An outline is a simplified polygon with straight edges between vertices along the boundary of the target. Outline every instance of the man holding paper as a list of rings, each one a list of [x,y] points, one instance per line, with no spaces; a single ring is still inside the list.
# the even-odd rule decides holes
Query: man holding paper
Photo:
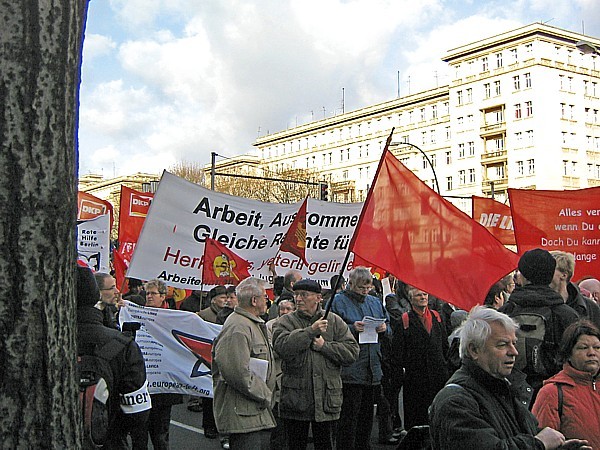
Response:
[[[359,358],[350,366],[342,368],[343,400],[337,435],[337,448],[348,450],[371,448],[370,439],[373,422],[373,408],[375,397],[382,379],[382,372],[380,356],[380,343],[371,339],[362,340],[360,336],[370,324],[373,324],[372,319],[385,319],[375,327],[375,334],[390,333],[388,316],[381,301],[376,297],[368,294],[373,286],[373,279],[369,269],[362,267],[357,267],[349,273],[348,289],[336,294],[332,300],[331,311],[337,314],[345,321],[353,335],[360,344]]]
[[[263,280],[251,277],[244,280],[236,287],[238,305],[229,317],[213,344],[213,353],[212,370],[214,393],[213,410],[219,433],[230,433],[230,449],[267,449],[269,444],[269,433],[265,431],[275,426],[275,422],[271,409],[272,394],[275,387],[275,372],[273,368],[273,354],[270,346],[264,321],[259,317],[267,311],[267,298]]]
[[[342,319],[334,313],[329,314],[327,319],[323,319],[324,312],[320,305],[322,300],[321,285],[314,280],[303,279],[296,282],[293,287],[297,310],[280,317],[273,325],[273,347],[282,360],[282,388],[279,409],[280,416],[284,421],[289,450],[304,450],[307,446],[309,427],[312,427],[315,450],[332,450],[334,423],[339,418],[342,405],[342,383],[340,375],[341,367],[350,365],[355,361],[359,353],[359,346]]]

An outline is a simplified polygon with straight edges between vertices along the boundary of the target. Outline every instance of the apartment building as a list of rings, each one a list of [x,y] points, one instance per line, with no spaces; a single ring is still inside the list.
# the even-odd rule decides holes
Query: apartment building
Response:
[[[329,184],[331,200],[343,202],[363,201],[372,182],[387,136],[395,127],[392,150],[404,164],[431,187],[436,187],[436,177],[440,192],[464,211],[470,212],[470,195],[491,196],[502,202],[507,198],[507,188],[548,189],[573,189],[600,186],[600,55],[582,53],[576,44],[585,41],[600,49],[600,39],[539,23],[530,25],[449,50],[441,59],[449,65],[451,81],[448,85],[410,95],[260,137],[253,143],[260,166],[272,171],[292,168],[316,170]]]

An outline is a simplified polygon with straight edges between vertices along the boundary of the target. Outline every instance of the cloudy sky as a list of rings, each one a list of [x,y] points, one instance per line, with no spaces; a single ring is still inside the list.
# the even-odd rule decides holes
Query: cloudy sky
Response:
[[[596,0],[203,0],[94,0],[90,1],[84,45],[80,107],[79,151],[81,175],[95,173],[110,177],[140,172],[159,173],[181,161],[209,164],[211,151],[227,157],[250,152],[256,137],[341,113],[343,89],[346,112],[397,97],[399,71],[401,96],[448,83],[446,67],[440,58],[451,48],[537,21],[599,37],[600,2]]]

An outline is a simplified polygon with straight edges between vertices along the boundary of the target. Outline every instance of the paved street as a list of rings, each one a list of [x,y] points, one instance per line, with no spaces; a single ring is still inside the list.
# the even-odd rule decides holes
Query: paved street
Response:
[[[191,412],[187,410],[187,401],[180,405],[173,407],[170,432],[171,449],[176,450],[199,450],[197,449],[217,450],[221,448],[220,443],[218,439],[205,439],[202,428],[201,429],[202,413]],[[374,422],[374,428],[372,433],[373,449],[381,450],[388,449],[394,449],[396,446],[382,445],[377,444],[377,422],[375,417]],[[307,447],[312,450],[312,444]]]

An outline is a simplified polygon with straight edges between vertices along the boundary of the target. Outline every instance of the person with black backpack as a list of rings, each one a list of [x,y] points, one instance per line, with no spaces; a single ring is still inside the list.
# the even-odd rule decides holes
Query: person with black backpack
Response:
[[[578,320],[578,314],[566,304],[561,296],[549,286],[553,279],[557,262],[548,251],[538,248],[525,252],[521,257],[518,264],[520,286],[515,288],[508,301],[499,311],[505,313],[519,324],[517,348],[519,354],[516,361],[515,367],[525,373],[527,377],[527,383],[534,389],[534,399],[544,380],[554,375],[560,371],[561,367],[557,360],[559,344],[563,333],[568,325]]]
[[[144,358],[134,339],[104,325],[102,311],[96,307],[100,300],[100,292],[94,276],[89,268],[77,266],[76,278],[77,284],[77,339],[78,371],[81,413],[84,427],[83,448],[123,449],[127,448],[127,433],[143,426],[147,419],[151,405],[147,384]]]

